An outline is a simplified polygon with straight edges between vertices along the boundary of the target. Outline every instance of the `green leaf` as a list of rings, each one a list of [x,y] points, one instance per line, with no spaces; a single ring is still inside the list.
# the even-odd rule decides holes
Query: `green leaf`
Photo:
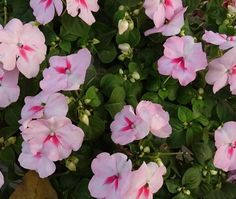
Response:
[[[217,114],[221,122],[226,122],[231,120],[235,120],[236,118],[236,113],[234,109],[233,111],[233,108],[225,101],[221,100],[220,103],[219,101],[216,108]]]
[[[79,37],[84,38],[88,38],[88,34],[90,30],[90,26],[89,26],[84,22],[78,18],[76,17],[71,17],[70,15],[66,14],[62,17],[61,21],[62,25],[60,30],[60,34],[63,39],[63,40],[72,41],[76,41]]]
[[[91,86],[86,92],[85,96],[85,100],[87,99],[91,101],[88,104],[93,107],[97,107],[101,105],[101,101],[100,97],[101,97],[97,91],[98,90],[95,86]]]
[[[70,53],[71,49],[71,43],[70,42],[65,40],[61,40],[59,44],[60,48],[64,51],[68,53]]]
[[[141,38],[139,30],[136,28],[135,28],[131,31],[127,31],[121,35],[117,34],[116,39],[117,44],[129,43],[131,47],[134,47],[138,45],[140,41]]]
[[[106,74],[106,75],[102,77],[100,84],[101,87],[103,92],[104,92],[106,96],[110,96],[110,95],[114,88],[121,86],[123,86],[123,80],[120,76],[111,74]]]
[[[112,117],[114,117],[116,113],[120,111],[123,107],[125,103],[124,101],[125,99],[125,95],[126,97],[125,91],[123,87],[116,87],[112,92],[112,93],[109,100],[105,106],[106,110],[109,112]]]
[[[174,194],[178,192],[177,190],[179,188],[177,187],[181,187],[180,181],[178,180],[166,180],[165,182],[168,190],[169,192]]]
[[[198,188],[199,184],[200,185],[202,178],[201,169],[198,167],[192,167],[188,169],[184,174],[182,180],[182,185],[188,188],[189,189],[194,189]]]
[[[185,122],[189,122],[193,120],[193,115],[192,111],[188,108],[183,106],[179,106],[178,109],[178,117],[180,121]]]
[[[112,43],[109,44],[109,45],[102,49],[99,49],[98,54],[98,56],[102,63],[110,63],[115,59],[117,55],[117,51],[115,45]]]
[[[7,165],[7,166],[11,166],[14,165],[15,161],[15,154],[12,148],[10,147],[6,147],[6,148],[0,151],[0,161]]]
[[[213,154],[212,155],[212,151],[208,144],[204,143],[194,143],[192,148],[195,156],[197,160],[200,164],[204,164],[205,162],[206,161],[211,159]]]
[[[89,179],[82,179],[77,185],[74,190],[72,194],[72,197],[75,198],[88,199],[92,199],[92,197],[90,195],[88,188]]]

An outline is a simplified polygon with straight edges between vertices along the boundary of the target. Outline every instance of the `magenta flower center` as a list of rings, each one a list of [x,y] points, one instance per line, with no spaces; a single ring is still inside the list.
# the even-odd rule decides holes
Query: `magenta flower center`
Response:
[[[44,141],[44,143],[48,141],[52,142],[52,143],[57,146],[61,143],[60,142],[57,135],[55,134],[57,133],[51,132],[46,138]]]
[[[176,58],[172,60],[172,63],[177,64],[182,70],[186,70],[184,59],[183,57],[178,57],[180,58]]]
[[[236,64],[235,67],[234,65],[230,71],[230,74],[233,75],[235,75],[236,73]]]
[[[82,5],[87,8],[87,4],[86,0],[75,0]]]
[[[125,118],[126,126],[121,129],[121,131],[126,131],[134,129],[135,127],[134,123],[128,118],[126,117],[125,116],[124,120]]]
[[[66,60],[66,66],[56,66],[55,69],[58,73],[63,74],[67,74],[67,75],[71,74],[71,64],[69,60],[67,58]]]
[[[228,36],[227,39],[227,41],[235,41],[235,37],[233,36]]]
[[[34,156],[34,157],[39,158],[41,158],[42,154],[41,152],[37,152]]]
[[[231,158],[233,154],[236,147],[236,141],[230,144],[229,145],[228,150],[228,154],[230,157]]]
[[[41,106],[35,106],[31,107],[29,111],[35,112],[34,113],[34,114],[38,112],[39,112],[44,109],[44,106],[40,105]]]
[[[53,0],[41,0],[40,3],[46,3],[45,6],[45,10],[51,6]]]
[[[166,6],[172,6],[172,4],[171,0],[165,0],[164,3]]]
[[[148,185],[145,185],[138,190],[138,194],[136,199],[138,199],[142,198],[142,194],[144,197],[144,198],[148,199],[150,191]]]
[[[118,175],[113,175],[115,176],[111,176],[106,179],[104,184],[113,184],[114,182],[115,190],[119,189],[118,188],[119,183],[119,179]]]
[[[28,57],[27,53],[35,51],[34,50],[34,49],[27,45],[24,45],[20,43],[17,44],[17,45],[19,49],[19,52],[20,56],[28,62],[29,60],[28,61]]]

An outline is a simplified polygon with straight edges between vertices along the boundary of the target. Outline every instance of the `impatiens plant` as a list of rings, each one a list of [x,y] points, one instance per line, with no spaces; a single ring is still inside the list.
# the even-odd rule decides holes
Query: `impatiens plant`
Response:
[[[93,199],[220,199],[236,199],[236,193],[236,25],[236,1],[231,0],[52,0],[0,0],[0,185],[1,189],[0,198],[28,198]]]

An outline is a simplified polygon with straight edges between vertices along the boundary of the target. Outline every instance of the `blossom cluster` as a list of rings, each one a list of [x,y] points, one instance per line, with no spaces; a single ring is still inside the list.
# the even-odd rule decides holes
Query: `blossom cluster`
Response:
[[[20,129],[23,140],[21,153],[18,159],[21,166],[26,169],[35,170],[41,178],[47,177],[55,172],[56,168],[55,162],[68,158],[73,151],[77,151],[81,148],[85,135],[82,129],[73,123],[67,116],[69,108],[65,91],[78,91],[85,80],[87,70],[91,63],[92,55],[86,47],[70,54],[62,56],[57,55],[49,58],[49,67],[45,68],[42,73],[43,78],[38,85],[42,89],[37,95],[25,97],[23,107],[21,111]],[[236,36],[206,30],[202,36],[202,43],[192,36],[186,34],[180,30],[184,25],[184,15],[187,9],[183,4],[182,0],[145,0],[142,5],[145,13],[154,25],[152,29],[146,30],[144,35],[148,36],[155,33],[160,33],[164,36],[168,36],[163,45],[163,54],[156,62],[156,69],[159,74],[171,77],[177,80],[181,86],[187,86],[196,79],[198,72],[205,70],[206,74],[204,78],[209,85],[213,85],[213,94],[228,85],[232,94],[236,96]],[[166,168],[158,157],[147,163],[143,160],[139,163],[133,162],[123,153],[108,154],[104,152],[97,155],[91,165],[93,176],[88,185],[89,191],[93,197],[101,199],[150,199],[163,186],[163,177],[166,173]],[[3,28],[0,24],[0,108],[4,108],[17,101],[20,95],[20,89],[18,81],[21,74],[29,79],[37,76],[40,70],[40,66],[46,58],[47,48],[44,35],[38,27],[36,23],[32,22],[23,24],[19,19],[11,19]],[[160,104],[144,100],[140,100],[135,107],[126,104],[115,115],[114,119],[110,125],[111,139],[114,143],[124,146],[143,139],[148,136],[152,138],[169,138],[172,133],[169,114]],[[213,162],[215,167],[227,172],[236,170],[236,134],[234,130],[236,122],[230,120],[221,126],[214,132],[216,151]],[[44,25],[53,20],[56,12],[59,17],[63,13],[63,0],[30,0],[30,4],[37,21]],[[73,17],[79,16],[90,27],[96,20],[92,13],[99,10],[98,0],[66,0],[66,11]],[[221,53],[218,57],[208,62],[204,46],[210,46],[215,44]],[[134,23],[128,23],[125,18],[118,22],[118,37],[133,29]],[[130,43],[119,44],[120,51],[125,54],[133,53]],[[226,4],[231,10],[236,7],[236,1]],[[136,72],[131,75],[134,81],[140,79],[140,75]],[[0,172],[0,187],[3,183],[3,176]],[[191,123],[181,121],[185,127]],[[109,54],[108,50],[103,54]]]
[[[30,6],[31,6],[33,10],[33,14],[34,14],[38,22],[44,25],[48,23],[53,20],[55,13],[55,11],[59,17],[62,13],[63,9],[63,4],[62,0],[30,0]],[[92,25],[95,21],[95,19],[92,13],[92,12],[96,12],[99,10],[99,6],[97,2],[98,0],[89,1],[85,0],[66,0],[66,8],[68,12],[68,14],[72,16],[72,17],[76,17],[77,15],[85,22],[89,25]]]
[[[153,198],[153,194],[157,192],[161,188],[163,184],[163,176],[166,172],[166,168],[162,164],[158,165],[158,164],[154,162],[149,162],[147,165],[144,161],[139,169],[132,171],[132,163],[127,156],[121,153],[116,153],[111,155],[105,152],[98,155],[92,162],[92,170],[94,174],[92,178],[89,183],[89,190],[91,195],[96,198],[113,199],[119,199],[123,198],[128,199],[149,199]]]
[[[169,123],[169,116],[168,112],[164,111],[161,105],[153,103],[149,101],[141,101],[136,108],[136,115],[132,106],[128,105],[124,106],[121,112],[117,113],[114,120],[111,124],[111,129],[112,135],[111,137],[114,142],[121,145],[125,145],[130,143],[136,140],[142,139],[148,135],[149,131],[154,135],[161,138],[165,138],[169,137],[172,131],[171,127]]]

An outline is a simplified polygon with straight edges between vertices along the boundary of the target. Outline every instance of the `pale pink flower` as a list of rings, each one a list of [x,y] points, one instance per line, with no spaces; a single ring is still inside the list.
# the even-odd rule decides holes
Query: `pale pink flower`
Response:
[[[184,14],[187,8],[183,8],[182,1],[180,0],[163,0],[165,1],[157,0],[145,0],[144,5],[146,15],[151,19],[152,19],[155,25],[154,28],[151,29],[145,32],[145,36],[152,34],[160,32],[164,35],[167,36],[175,35],[179,33],[181,29],[184,24]]]
[[[21,166],[26,169],[34,170],[38,173],[41,178],[45,178],[49,176],[55,172],[56,168],[56,167],[53,161],[49,160],[44,153],[43,150],[33,153],[31,152],[29,144],[27,142],[23,142],[22,145],[22,151],[20,155],[19,156],[18,160]]]
[[[6,24],[5,28],[0,30],[0,62],[2,62],[4,70],[13,70],[16,66],[22,74],[28,78],[34,77],[38,74],[39,70],[39,65],[44,61],[46,53],[45,37],[38,27],[34,26],[31,22],[23,25],[21,21],[17,19],[13,19]]]
[[[18,85],[19,70],[15,69],[11,71],[7,71],[3,69],[1,63],[0,65],[0,106],[1,108],[5,108],[6,107],[12,103],[17,101],[19,97],[20,93],[20,89]]]
[[[77,16],[77,15],[85,22],[89,25],[92,25],[95,21],[95,19],[92,13],[93,12],[97,12],[99,9],[98,0],[66,0],[67,4],[67,10],[69,14],[73,17]],[[79,12],[79,16],[78,14]]]
[[[55,10],[59,17],[61,15],[63,8],[63,4],[61,0],[30,0],[30,5],[33,10],[33,13],[36,18],[36,20],[40,23],[44,25],[48,23],[53,20],[55,14]]]
[[[34,154],[43,149],[46,155],[50,160],[54,161],[61,160],[68,157],[72,151],[77,151],[81,146],[83,141],[84,135],[82,129],[76,126],[71,123],[70,119],[63,117],[53,117],[49,119],[39,119],[28,122],[28,128],[24,129],[22,133],[23,139],[29,143],[31,152]]]
[[[126,195],[125,199],[151,199],[153,198],[153,194],[155,193],[162,187],[163,183],[163,176],[166,172],[166,168],[163,166],[158,166],[155,162],[151,162],[147,164],[144,162],[138,170],[134,171],[133,172],[129,190]]]
[[[40,93],[35,96],[29,96],[25,98],[25,104],[22,109],[21,114],[21,120],[18,122],[22,124],[26,121],[28,122],[33,119],[43,118],[47,119],[54,116],[66,116],[66,115],[68,111],[68,105],[66,99],[66,98],[63,94],[57,93],[52,94],[41,91]]]
[[[211,31],[205,31],[205,33],[202,38],[205,41],[211,44],[218,45],[219,45],[219,48],[223,50],[226,50],[235,46],[236,46],[236,36],[228,36],[225,34],[216,33]]]
[[[232,93],[232,94],[236,94],[236,56],[235,58],[236,51],[236,47],[234,47],[224,54],[222,57],[215,59],[209,63],[209,69],[207,73],[205,78],[207,83],[211,85],[213,85],[213,92],[215,93],[228,84],[230,84],[230,89]]]
[[[67,56],[55,56],[51,57],[49,61],[50,65],[51,66],[43,71],[43,75],[44,79],[40,82],[40,86],[44,91],[49,92],[56,92],[62,90],[79,90],[81,84],[83,84],[85,79],[86,73],[87,70],[90,65],[91,61],[91,55],[87,48],[86,50],[86,48],[79,50],[78,53],[69,55]]]
[[[160,74],[165,75],[171,75],[174,79],[178,79],[182,86],[186,86],[196,78],[196,72],[205,69],[207,65],[207,61],[206,54],[203,52],[201,43],[194,43],[194,39],[190,36],[186,36],[182,37],[173,36],[173,37],[167,39],[164,45],[164,55],[158,61],[158,70]]]
[[[1,171],[0,174],[0,188],[3,186],[4,182],[4,177]]]
[[[153,103],[149,101],[142,101],[137,105],[136,110],[137,116],[141,117],[145,122],[149,124],[149,126],[151,133],[158,137],[162,138],[166,138],[169,137],[172,131],[172,129],[169,123],[169,116],[168,112],[164,111],[161,105]]]
[[[232,121],[228,122],[226,122],[223,126],[223,127],[218,128],[215,132],[215,145],[217,149],[217,150],[214,157],[214,163],[215,167],[216,167],[225,171],[225,172],[233,170],[236,170],[236,150],[235,152],[236,146],[236,134],[235,130],[236,126],[236,122]]]
[[[91,165],[94,175],[90,181],[88,186],[91,196],[96,198],[111,199],[123,199],[124,194],[128,191],[130,183],[132,164],[130,160],[127,160],[127,156],[121,153],[116,153],[112,155],[111,155],[107,153],[101,153],[92,161],[92,165]]]
[[[112,134],[111,138],[114,142],[118,144],[125,145],[134,141],[134,140],[138,140],[142,139],[149,134],[149,125],[143,119],[136,115],[135,115],[133,107],[129,105],[127,105],[123,107],[123,108],[120,112],[116,114],[114,120],[111,124],[110,126]]]

